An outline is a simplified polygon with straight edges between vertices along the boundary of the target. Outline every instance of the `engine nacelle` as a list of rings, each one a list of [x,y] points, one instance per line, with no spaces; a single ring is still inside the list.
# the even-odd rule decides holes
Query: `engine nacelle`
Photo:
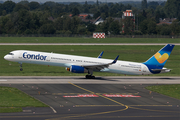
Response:
[[[88,70],[86,68],[79,66],[73,65],[69,68],[66,68],[66,70],[74,73],[88,73]]]

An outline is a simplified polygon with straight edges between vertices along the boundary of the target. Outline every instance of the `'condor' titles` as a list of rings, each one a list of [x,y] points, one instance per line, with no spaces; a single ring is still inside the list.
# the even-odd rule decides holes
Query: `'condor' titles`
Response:
[[[31,59],[42,60],[46,60],[47,56],[44,56],[39,54],[37,55],[33,54],[29,54],[26,52],[23,53],[23,58],[27,59]]]

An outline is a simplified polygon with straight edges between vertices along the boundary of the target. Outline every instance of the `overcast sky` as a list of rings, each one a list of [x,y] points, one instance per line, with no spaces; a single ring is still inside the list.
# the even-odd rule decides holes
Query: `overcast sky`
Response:
[[[97,0],[27,0],[30,2],[32,1],[43,2],[49,1],[60,2],[79,2],[92,1],[96,2]],[[98,0],[99,1],[104,2],[108,1],[106,2],[115,2],[128,1],[143,1],[141,0]],[[149,1],[168,1],[166,0],[146,0]],[[18,2],[23,0],[11,0],[14,2]],[[1,1],[7,1],[5,0],[0,0]]]

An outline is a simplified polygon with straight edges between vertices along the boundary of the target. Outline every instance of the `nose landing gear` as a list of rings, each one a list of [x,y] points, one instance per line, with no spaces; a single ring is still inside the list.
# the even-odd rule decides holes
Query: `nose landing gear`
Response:
[[[18,63],[20,64],[19,68],[20,66],[20,71],[23,71],[22,64],[23,63]]]

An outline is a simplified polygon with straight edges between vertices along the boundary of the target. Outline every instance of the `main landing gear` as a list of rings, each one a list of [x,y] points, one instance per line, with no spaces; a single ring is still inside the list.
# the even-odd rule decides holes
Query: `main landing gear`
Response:
[[[20,66],[20,71],[23,71],[22,64],[23,63],[18,63],[20,64],[19,68]]]
[[[88,74],[91,74],[89,75],[84,76],[87,78],[85,79],[95,79],[95,76],[93,76],[93,71],[94,70],[90,69],[88,70]]]

